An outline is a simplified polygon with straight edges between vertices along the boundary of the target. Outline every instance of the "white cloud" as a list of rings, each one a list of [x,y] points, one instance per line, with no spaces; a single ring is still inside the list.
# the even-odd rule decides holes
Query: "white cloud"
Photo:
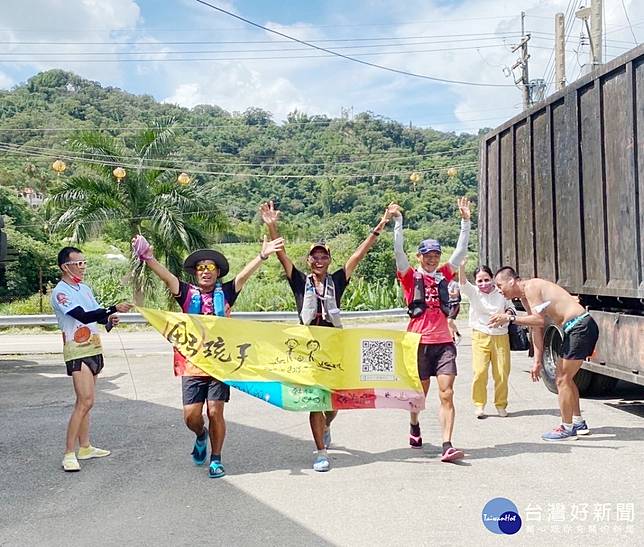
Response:
[[[27,54],[13,57],[12,68],[33,67],[34,72],[56,68],[70,70],[85,77],[102,81],[117,81],[121,79],[121,68],[118,63],[95,63],[83,61],[83,52],[116,52],[123,48],[117,44],[99,45],[84,45],[77,42],[111,42],[113,31],[121,31],[135,27],[140,17],[140,8],[134,0],[112,0],[108,2],[96,0],[4,0],[0,12],[0,27],[11,30],[7,41],[15,42],[9,47],[13,52]],[[55,46],[46,42],[58,42]],[[110,56],[96,55],[105,58]]]
[[[13,79],[2,71],[0,71],[0,89],[7,89],[11,88],[14,84],[15,83]]]
[[[290,112],[296,109],[301,110],[308,110],[306,101],[294,85],[287,78],[273,76],[267,79],[264,74],[255,70],[251,70],[242,65],[231,63],[218,63],[213,65],[213,69],[196,81],[179,84],[172,96],[168,97],[163,101],[189,107],[193,107],[199,104],[215,104],[229,111],[242,111],[249,107],[259,107],[269,111],[278,119],[282,119]]]
[[[510,0],[465,0],[453,3],[442,0],[410,0],[401,3],[388,0],[355,0],[339,11],[337,0],[329,3],[326,14],[316,16],[315,22],[302,21],[287,25],[275,20],[257,22],[270,28],[307,41],[340,38],[386,36],[391,38],[418,37],[407,42],[422,42],[405,48],[414,52],[363,56],[359,53],[399,50],[393,44],[402,40],[388,40],[382,47],[365,49],[340,49],[346,42],[317,42],[323,46],[380,65],[448,79],[505,84],[509,87],[479,87],[442,84],[393,73],[336,58],[316,57],[322,53],[260,31],[189,0],[180,0],[174,9],[164,5],[169,17],[176,8],[177,20],[167,21],[166,28],[176,25],[176,31],[161,34],[148,27],[135,0],[20,0],[5,0],[0,8],[0,27],[13,29],[9,39],[16,41],[128,41],[134,45],[80,46],[46,46],[63,56],[84,51],[121,52],[159,51],[159,62],[125,63],[30,63],[35,71],[57,66],[105,83],[149,93],[170,102],[190,107],[202,103],[218,105],[230,111],[242,111],[251,106],[269,110],[278,121],[295,109],[313,114],[339,115],[341,107],[353,106],[356,112],[368,110],[417,123],[431,122],[442,129],[462,130],[499,124],[520,110],[521,93],[503,73],[503,67],[512,65],[518,57],[509,47],[518,41],[521,8],[527,13],[527,30],[533,33],[529,45],[531,78],[543,77],[553,48],[554,13],[567,10],[569,0],[524,0],[520,7]],[[253,44],[198,44],[187,49],[218,50],[259,49],[247,57],[281,56],[307,56],[280,60],[213,61],[207,62],[170,62],[183,47],[166,43],[173,40],[234,41],[267,41]],[[606,4],[607,50],[611,57],[633,46],[633,38],[620,1]],[[638,39],[644,39],[644,1],[624,0]],[[577,20],[571,30],[567,50],[578,49],[581,62],[587,56],[588,46],[579,46],[580,25]],[[572,81],[579,72],[576,53],[567,54],[567,75]],[[10,86],[12,70],[0,71],[0,87]],[[197,57],[245,57],[244,53],[205,53]],[[47,51],[46,47],[21,45],[20,51]],[[238,13],[234,3],[226,1],[225,9]],[[271,50],[293,47],[293,52]],[[433,49],[447,49],[451,51],[422,52]],[[475,45],[477,49],[456,49]]]

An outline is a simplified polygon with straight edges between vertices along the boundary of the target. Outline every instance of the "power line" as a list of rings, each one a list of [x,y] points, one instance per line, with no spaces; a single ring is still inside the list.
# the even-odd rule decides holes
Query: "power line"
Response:
[[[125,217],[110,217],[106,219],[96,220],[91,220],[83,221],[82,224],[88,224],[103,223],[105,220],[114,221],[146,220],[154,217],[151,215],[137,215],[139,216]],[[184,212],[175,212],[174,215],[181,217],[191,215],[202,215],[209,216],[213,214],[212,208],[207,210],[200,210]],[[10,227],[14,229],[20,228],[37,227],[43,227],[43,221],[38,223],[24,224],[19,225],[11,224]]]
[[[553,77],[549,75],[550,64],[554,61],[554,57],[555,47],[553,47],[545,68],[542,79],[545,81],[546,79],[546,74],[549,78]],[[573,0],[569,0],[564,16],[566,20],[566,23],[568,23],[570,15],[569,14],[570,7],[572,6]]]
[[[202,167],[210,165],[256,167],[264,168],[269,167],[325,167],[351,165],[366,163],[375,163],[430,159],[449,159],[449,155],[466,153],[478,150],[478,143],[471,143],[448,150],[410,156],[393,156],[346,161],[326,161],[322,163],[315,163],[311,162],[305,163],[290,162],[278,163],[262,163],[219,161],[212,162],[187,160],[183,158],[175,157],[164,159],[147,159],[142,161],[138,156],[117,155],[83,151],[80,157],[98,160],[106,159],[110,160],[131,161],[139,162],[153,166],[158,163],[171,163],[180,165],[182,169],[190,165],[195,165]],[[27,145],[16,145],[12,143],[0,143],[2,147],[19,146],[19,149],[32,153],[46,153],[56,157],[62,157],[71,153],[70,151]]]
[[[117,29],[104,27],[102,28],[50,28],[50,27],[38,29],[30,28],[1,28],[0,32],[23,32],[42,33],[61,32],[66,34],[73,33],[105,32],[120,33],[145,32],[189,32],[193,33],[198,32],[231,31],[246,30],[247,26],[235,27],[180,28],[148,27],[144,28],[126,27]],[[506,19],[509,17],[504,16],[487,16],[481,17],[437,19],[422,21],[417,20],[408,22],[384,23],[364,23],[344,24],[310,25],[311,28],[351,28],[374,27],[391,27],[424,25],[466,21],[493,20]],[[532,15],[525,15],[528,17],[540,19],[548,19],[548,17]]]
[[[41,51],[35,51],[21,52],[13,51],[0,53],[1,56],[52,55],[76,55],[83,56],[98,55],[147,55],[186,54],[229,53],[261,53],[304,51],[309,51],[311,48],[296,48],[291,47],[287,48],[234,49],[181,50],[134,51],[71,51],[55,52],[49,51],[45,52]],[[361,49],[387,47],[403,47],[434,44],[451,44],[453,40],[447,41],[426,41],[402,43],[373,44],[340,46],[336,49]],[[485,40],[498,40],[495,38],[483,38],[479,39],[467,39],[459,40],[459,42],[463,42]],[[506,37],[499,37],[498,39],[506,39]],[[456,47],[452,49],[462,49]]]
[[[323,39],[311,40],[311,43],[350,42],[395,40],[410,40],[440,38],[454,38],[460,41],[463,39],[488,39],[506,37],[512,37],[518,33],[510,31],[506,33],[500,34],[495,32],[484,33],[445,34],[433,35],[381,37],[364,38],[366,37],[335,39]],[[189,41],[156,41],[152,43],[145,43],[145,45],[230,45],[253,44],[283,44],[290,43],[292,40],[234,40],[230,41],[222,40],[191,40]],[[0,41],[0,44],[5,45],[142,45],[142,42],[134,41],[127,41],[123,42],[113,41],[93,41],[89,42],[85,41]]]
[[[571,0],[570,5],[571,9],[567,16],[569,18],[567,19],[564,31],[565,35],[564,46],[564,50],[567,54],[571,52],[565,48],[569,40],[573,30],[576,19],[574,15],[578,4],[579,4],[579,0]],[[555,64],[553,63],[547,77],[543,77],[547,85],[547,90],[546,94],[548,94],[552,85],[554,82]],[[577,51],[573,50],[573,53],[578,56]]]
[[[133,41],[122,42],[110,41],[95,42],[27,41],[0,41],[0,45],[10,46],[41,45],[66,46],[86,46],[90,45],[111,46],[122,45],[139,46],[210,45],[234,45],[267,44],[277,45],[289,43],[287,40],[250,40],[216,41],[209,40],[203,41],[194,40],[192,41],[159,41],[152,43],[144,43]],[[511,32],[500,33],[480,33],[412,36],[398,37],[327,39],[314,40],[310,43],[345,42],[371,42],[417,40],[425,40],[420,44],[462,42],[499,39],[506,40],[516,38],[521,33]],[[554,40],[554,33],[542,31],[530,31],[535,38],[541,40]],[[370,44],[362,46],[357,45],[349,46],[339,46],[335,49],[368,47],[414,45],[414,43],[406,44],[400,43],[398,44]],[[263,50],[260,51],[299,51],[311,48],[291,48]],[[610,42],[630,45],[630,41],[611,39]],[[100,53],[104,52],[82,52],[85,54]],[[233,52],[238,50],[221,50],[225,52]],[[17,54],[14,52],[5,52],[1,54]],[[436,40],[439,38],[449,38],[446,40]],[[244,51],[257,51],[255,50],[240,50]]]
[[[0,63],[106,63],[153,62],[157,63],[174,62],[236,61],[274,60],[328,58],[339,55],[345,57],[341,54],[297,55],[289,55],[254,57],[197,57],[175,58],[147,58],[81,59],[58,58],[34,59],[3,59],[0,52]],[[362,57],[388,55],[396,55],[414,53],[427,53],[477,49],[506,47],[505,44],[495,44],[493,45],[485,45],[432,49],[426,49],[395,51],[384,51],[353,54],[351,58],[357,62],[377,67],[378,65],[357,59],[353,57]],[[467,85],[495,87],[509,87],[503,84],[470,83],[431,77],[418,76],[419,77],[446,83],[460,83]],[[395,72],[401,72],[396,69],[390,69]],[[408,75],[417,76],[412,72]]]
[[[623,8],[625,16],[636,46],[638,45],[638,43],[637,39],[633,30],[633,27],[630,20],[627,9],[625,5],[624,0],[621,0],[621,4]]]
[[[127,58],[103,59],[60,59],[56,58],[50,59],[0,59],[0,63],[102,63],[153,62],[157,63],[174,62],[234,61],[273,60],[328,58],[339,55],[345,57],[341,54],[316,54],[312,55],[290,55],[255,57],[222,57],[150,58],[141,58],[137,59]],[[353,54],[351,58],[384,55],[395,55],[413,53],[426,53],[476,49],[505,47],[505,43],[496,45],[489,45],[469,46],[450,48],[410,50],[400,51],[385,51]],[[508,87],[504,84],[469,83],[431,77],[417,76],[426,79],[434,80],[444,83],[460,83],[467,85],[495,87]],[[374,66],[378,65],[357,59],[354,60],[359,63]],[[401,72],[396,69],[390,69],[395,72]],[[408,75],[416,76],[413,72]]]
[[[13,133],[62,132],[103,131],[126,133],[133,131],[148,130],[149,126],[90,126],[68,127],[52,127],[33,126],[29,127],[0,127],[0,133],[5,132]],[[347,125],[352,126],[360,122],[342,120],[337,118],[326,118],[321,120],[312,120],[300,122],[288,121],[280,125],[272,121],[268,129],[287,129],[292,127],[321,126],[326,126],[325,129],[329,128],[336,129],[338,125],[343,126]],[[480,118],[470,118],[456,119],[454,115],[446,117],[433,117],[430,121],[415,125],[410,129],[422,131],[428,128],[422,126],[439,125],[477,121],[488,121],[496,119],[500,116]],[[224,124],[190,125],[175,125],[172,129],[181,130],[216,130],[222,128],[233,129],[250,127],[239,118],[230,123]],[[492,109],[469,110],[470,113],[498,112],[508,112],[516,109],[512,107]],[[399,125],[405,130],[409,129],[405,124],[394,120],[384,120],[383,123]],[[6,118],[6,122],[12,118]]]
[[[207,2],[203,0],[195,0],[198,2],[210,8],[242,21],[255,27],[302,44],[338,57],[364,65],[399,74],[444,83],[449,83],[459,85],[466,85],[482,87],[515,87],[508,84],[495,84],[480,82],[471,82],[434,77],[426,75],[414,73],[403,70],[372,63],[336,52],[293,37],[279,31],[265,27]]]
[[[607,30],[606,34],[612,34],[628,28],[630,27],[628,26],[637,27],[644,25],[644,20],[639,20],[641,21],[637,21],[631,25],[626,25],[620,26],[609,31]]]
[[[48,151],[31,152],[27,150],[8,143],[0,143],[0,150],[10,153],[14,153],[31,157],[47,157],[51,159],[57,158],[82,163],[120,167],[135,170],[152,170],[177,173],[182,172],[181,168],[142,165],[138,162],[131,164],[106,160],[96,160],[70,154],[55,154]],[[316,179],[332,177],[346,177],[351,178],[380,176],[405,176],[409,175],[409,170],[404,171],[380,173],[328,173],[315,175],[307,174],[294,174],[290,173],[282,174],[250,173],[201,170],[191,170],[191,174],[253,178],[290,179]],[[445,167],[438,168],[414,168],[414,170],[423,173],[427,173],[443,171]],[[455,167],[462,167],[478,165],[476,161],[461,164],[449,165]]]
[[[195,57],[165,58],[161,57],[155,58],[122,58],[121,55],[143,55],[143,53],[133,52],[97,52],[96,55],[116,55],[114,59],[58,58],[26,59],[21,58],[1,59],[2,55],[30,55],[34,53],[14,53],[0,54],[0,62],[5,63],[119,63],[153,62],[155,63],[176,62],[235,61],[270,60],[329,58],[333,56],[328,54],[312,55],[288,55],[253,57]],[[429,53],[490,48],[504,48],[507,44],[489,44],[483,45],[430,49],[417,49],[398,51],[384,51],[353,54],[353,57],[360,57],[417,53]],[[207,53],[209,52],[187,51],[185,52],[168,52],[146,53],[146,55],[191,54]],[[66,52],[65,55],[91,55],[92,53],[86,53]],[[552,49],[549,47],[532,45],[533,49]],[[620,46],[607,46],[624,50],[630,49]],[[58,55],[58,53],[46,53],[42,55]],[[575,52],[572,50],[565,50],[569,52]]]

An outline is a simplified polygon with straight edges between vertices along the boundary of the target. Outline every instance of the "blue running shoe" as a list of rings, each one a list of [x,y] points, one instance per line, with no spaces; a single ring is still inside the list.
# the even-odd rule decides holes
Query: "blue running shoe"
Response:
[[[546,441],[558,441],[577,440],[577,435],[574,429],[570,431],[566,430],[563,425],[561,425],[549,432],[547,432],[542,435],[542,439]]]
[[[582,422],[577,424],[573,424],[573,431],[578,435],[588,435],[590,434],[590,430],[585,420],[582,420]]]
[[[210,462],[209,470],[209,474],[208,472],[210,478],[220,478],[226,475],[224,468],[221,462],[222,461],[214,460]]]
[[[196,465],[203,465],[207,458],[208,433],[204,428],[202,435],[196,438],[192,453],[191,453],[193,461]]]
[[[313,465],[313,469],[318,472],[325,472],[329,471],[330,467],[330,463],[328,457],[323,454],[319,454],[316,458]]]
[[[330,428],[331,427],[327,426],[324,431],[323,438],[323,444],[325,449],[328,449],[331,443],[331,437]]]

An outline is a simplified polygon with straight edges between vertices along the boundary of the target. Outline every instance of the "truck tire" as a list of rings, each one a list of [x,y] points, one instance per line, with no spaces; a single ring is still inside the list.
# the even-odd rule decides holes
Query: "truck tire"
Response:
[[[551,324],[546,327],[544,335],[544,350],[543,365],[541,373],[541,377],[547,389],[553,393],[558,393],[556,382],[556,369],[557,363],[560,359],[560,351],[563,338],[563,332],[557,325]],[[591,394],[591,385],[596,375],[589,371],[580,368],[574,379],[576,385],[579,391],[580,396],[585,396]]]

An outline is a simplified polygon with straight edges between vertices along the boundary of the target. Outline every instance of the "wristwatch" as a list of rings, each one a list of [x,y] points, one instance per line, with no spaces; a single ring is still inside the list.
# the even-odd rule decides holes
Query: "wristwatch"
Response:
[[[509,323],[513,323],[516,319],[516,316],[513,314],[507,314],[508,321]]]

